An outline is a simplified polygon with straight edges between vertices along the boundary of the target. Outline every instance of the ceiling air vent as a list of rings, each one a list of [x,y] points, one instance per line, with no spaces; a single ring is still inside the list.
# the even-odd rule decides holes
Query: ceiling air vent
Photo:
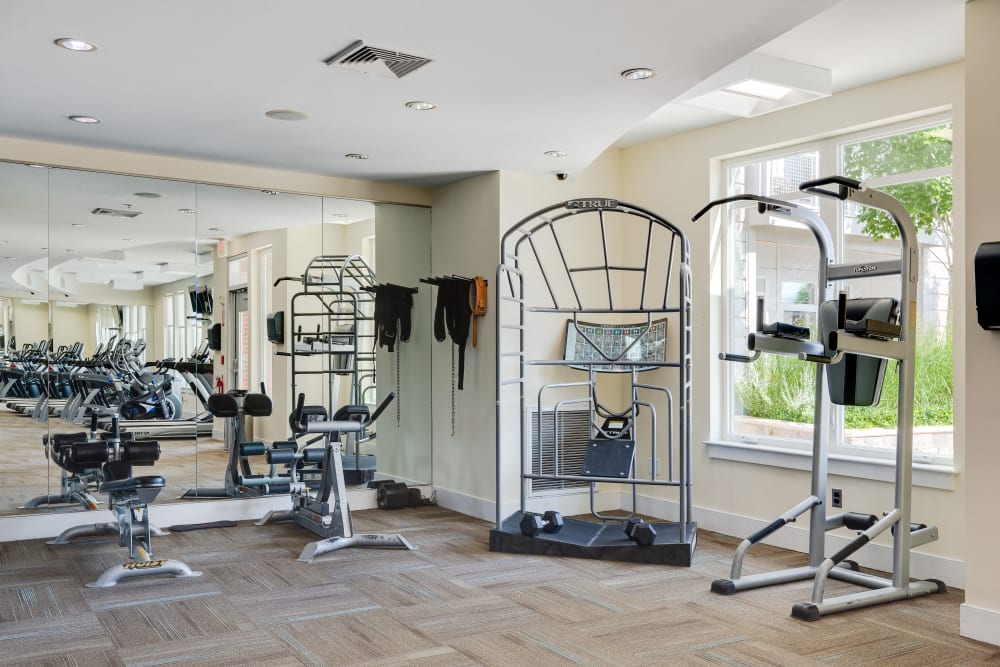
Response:
[[[142,211],[122,210],[99,207],[92,210],[92,214],[101,215],[119,218],[134,218],[140,215]]]
[[[401,78],[409,74],[432,61],[428,58],[377,47],[365,45],[361,40],[357,40],[347,47],[323,61],[325,64],[354,70],[367,74],[391,78]]]

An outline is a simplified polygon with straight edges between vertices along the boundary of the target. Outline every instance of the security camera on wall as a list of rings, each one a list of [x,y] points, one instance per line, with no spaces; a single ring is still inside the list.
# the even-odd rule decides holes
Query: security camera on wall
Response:
[[[562,181],[567,180],[569,176],[569,174],[565,172],[556,172],[556,176],[557,180]]]

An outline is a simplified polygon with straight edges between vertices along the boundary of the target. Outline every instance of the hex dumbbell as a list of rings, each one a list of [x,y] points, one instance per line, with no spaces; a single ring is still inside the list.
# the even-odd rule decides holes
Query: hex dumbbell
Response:
[[[645,521],[641,518],[633,516],[628,518],[624,526],[625,532],[628,537],[639,545],[644,546],[651,546],[655,541],[656,535],[656,531],[652,524]]]
[[[523,535],[531,537],[535,537],[541,532],[553,534],[559,532],[565,523],[560,513],[556,511],[549,510],[541,514],[526,511],[520,522],[520,529]]]

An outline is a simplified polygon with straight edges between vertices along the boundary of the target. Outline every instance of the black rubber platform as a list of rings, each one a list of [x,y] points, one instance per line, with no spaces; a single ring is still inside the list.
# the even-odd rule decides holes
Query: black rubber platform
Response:
[[[688,522],[686,534],[682,536],[681,525],[673,522],[651,522],[657,532],[654,544],[647,546],[638,545],[627,537],[621,523],[604,523],[566,518],[564,528],[555,534],[540,533],[537,537],[527,537],[521,533],[519,525],[523,512],[517,512],[504,520],[500,529],[494,528],[490,531],[489,550],[511,553],[546,555],[683,566],[690,566],[695,551],[697,527],[694,522]]]

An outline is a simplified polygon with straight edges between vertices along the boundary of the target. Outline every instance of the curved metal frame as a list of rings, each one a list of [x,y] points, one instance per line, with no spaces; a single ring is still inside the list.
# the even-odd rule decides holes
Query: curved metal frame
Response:
[[[589,198],[565,201],[539,210],[516,223],[502,236],[494,295],[496,311],[496,530],[502,530],[504,513],[502,467],[504,453],[503,392],[506,385],[519,385],[519,428],[521,512],[525,512],[529,485],[532,480],[579,482],[604,482],[631,485],[634,493],[638,485],[678,487],[680,535],[693,535],[695,527],[692,521],[690,434],[691,362],[691,314],[692,298],[689,242],[681,229],[648,209],[612,199]],[[668,477],[657,477],[655,461],[649,479],[637,477],[634,464],[628,479],[596,478],[582,475],[532,474],[526,454],[530,445],[525,390],[527,369],[531,366],[586,367],[590,380],[578,383],[540,384],[539,395],[551,386],[587,385],[587,396],[581,400],[596,405],[594,374],[612,366],[625,367],[632,379],[631,404],[650,405],[638,399],[637,390],[654,389],[666,392],[669,412],[673,410],[674,395],[669,389],[637,383],[638,371],[668,367],[677,369],[677,474],[675,478],[672,454]],[[604,360],[526,359],[528,314],[566,314],[575,326],[578,314],[644,315],[648,326],[655,314],[671,314],[677,317],[676,357],[667,356],[665,361],[623,361],[626,350],[613,358],[597,348]],[[571,266],[557,233],[569,220],[589,213],[598,215],[604,262],[589,266]],[[624,214],[647,221],[645,247],[639,265],[618,265],[609,260],[609,223],[604,213]],[[636,306],[622,304],[612,288],[612,276],[627,273],[641,274],[642,280]],[[551,305],[538,306],[527,303],[534,286],[526,284],[523,259],[532,256]],[[596,297],[594,293],[585,294],[574,277],[579,273],[603,274],[606,293],[600,290],[605,306],[591,307],[587,297]],[[655,262],[666,263],[661,301],[658,292],[647,299],[647,288],[658,290],[660,283],[652,284],[648,276]],[[558,298],[551,279],[564,276],[573,295],[567,299]],[[535,242],[542,234],[555,243],[555,252],[542,257]],[[518,330],[518,350],[505,350],[504,331]],[[504,359],[517,357],[517,377],[504,377]],[[662,247],[653,247],[654,229],[663,229],[670,238]],[[504,303],[517,303],[517,322],[505,317]],[[676,305],[670,305],[671,279],[676,277]],[[651,411],[653,438],[656,442],[655,411]]]

